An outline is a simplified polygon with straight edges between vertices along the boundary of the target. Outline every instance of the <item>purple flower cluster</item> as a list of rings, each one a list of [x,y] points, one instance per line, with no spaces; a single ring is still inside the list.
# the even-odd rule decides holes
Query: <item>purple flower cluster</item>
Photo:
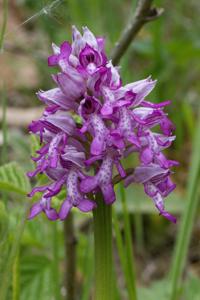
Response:
[[[113,66],[111,61],[107,59],[104,49],[104,38],[95,36],[87,27],[83,27],[83,35],[74,26],[72,44],[65,41],[59,47],[53,44],[53,54],[48,59],[48,66],[58,66],[61,71],[52,77],[57,87],[47,91],[39,91],[37,96],[46,106],[42,117],[37,121],[33,121],[29,127],[32,133],[39,135],[42,146],[37,152],[37,156],[32,158],[36,163],[36,168],[33,172],[29,172],[28,176],[32,177],[40,173],[44,173],[52,180],[48,185],[35,187],[28,196],[32,197],[37,192],[44,192],[41,200],[32,206],[29,217],[31,219],[43,211],[50,220],[65,219],[73,206],[86,213],[96,208],[95,197],[95,192],[100,191],[106,204],[112,204],[116,199],[113,182],[114,167],[127,187],[131,182],[142,183],[147,194],[152,198],[159,213],[174,223],[175,218],[164,209],[164,199],[175,187],[170,178],[170,167],[177,165],[177,162],[167,159],[161,151],[169,147],[175,138],[172,134],[174,127],[164,111],[164,107],[170,103],[170,101],[155,104],[145,100],[146,96],[151,92],[156,83],[150,77],[124,86],[123,87],[118,68]],[[128,175],[122,165],[122,159],[133,152],[138,153],[140,164],[133,173]],[[52,197],[58,194],[64,185],[67,190],[67,197],[62,203],[58,212],[52,206]],[[159,126],[160,134],[151,130]]]

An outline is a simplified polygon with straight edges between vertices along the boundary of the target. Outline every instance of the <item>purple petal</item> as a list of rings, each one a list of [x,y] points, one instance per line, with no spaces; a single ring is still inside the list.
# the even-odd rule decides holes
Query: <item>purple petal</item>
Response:
[[[93,114],[91,117],[90,123],[92,127],[94,134],[94,138],[91,145],[91,154],[94,155],[99,155],[103,152],[105,145],[105,141],[107,134],[107,129],[104,123],[104,122],[100,116],[96,114]]]
[[[167,197],[176,187],[176,183],[175,185],[170,178],[171,177],[167,177],[167,178],[158,184],[157,183],[157,188],[158,188],[163,197]]]
[[[125,138],[130,142],[138,147],[140,147],[140,144],[138,139],[135,133],[133,133],[133,123],[131,114],[129,110],[125,107],[121,107],[119,112],[120,118],[118,125],[118,129],[121,135]]]
[[[69,171],[60,167],[55,168],[53,169],[48,167],[45,171],[46,174],[52,179],[56,181],[62,178],[64,178],[62,177],[68,173],[68,172]]]
[[[68,145],[64,148],[65,153],[62,155],[62,159],[66,161],[69,161],[76,165],[80,167],[83,167],[84,165],[85,157],[85,153],[83,152],[77,151],[77,150],[74,146]]]
[[[137,94],[134,103],[134,105],[139,105],[142,100],[152,91],[156,83],[156,80],[153,81],[149,76],[147,79],[142,80],[132,83],[126,85],[125,87],[127,90],[131,90],[133,92]]]
[[[173,123],[172,123],[167,117],[163,119],[160,125],[161,129],[165,135],[170,136],[175,129],[175,127]]]
[[[107,102],[108,103],[105,103],[101,109],[101,113],[104,117],[105,114],[105,116],[110,115],[113,113],[113,108],[111,103]]]
[[[120,75],[118,71],[119,69],[118,67],[114,67],[111,61],[109,61],[106,66],[108,69],[109,67],[110,75],[109,85],[112,89],[116,89],[120,88],[121,84],[121,80]]]
[[[159,211],[161,215],[168,219],[169,220],[174,223],[176,223],[176,218],[170,214],[166,211],[165,211],[164,207],[164,203],[162,197],[158,192],[156,195],[156,196],[153,197],[153,202],[154,200],[155,205]]]
[[[120,107],[127,106],[125,107],[130,106],[131,102],[130,100],[118,100],[114,105],[114,107]]]
[[[62,203],[59,213],[59,218],[62,220],[66,219],[72,207],[72,205],[69,200],[69,198],[67,199]]]
[[[136,167],[135,170],[134,174],[134,178],[135,182],[142,183],[148,182],[148,181],[157,176],[167,176],[165,175],[169,174],[169,170],[164,169],[160,167],[161,166],[154,164],[150,164],[152,165]]]
[[[107,144],[116,146],[119,149],[124,149],[125,147],[124,140],[123,142],[123,137],[118,130],[113,130],[110,132],[110,136],[108,136]]]
[[[52,221],[57,220],[59,217],[55,209],[51,208],[47,209],[44,210],[44,211],[48,219]]]
[[[52,43],[52,49],[54,54],[56,55],[60,54],[60,47],[59,47],[54,43]]]
[[[61,88],[56,88],[46,91],[39,91],[37,94],[38,98],[46,104],[49,105],[54,104],[58,105],[63,108],[67,110],[72,109],[76,109],[77,105],[66,95],[59,89]]]
[[[54,66],[58,64],[59,64],[60,68],[61,66],[62,71],[65,71],[66,66],[68,66],[69,57],[71,53],[71,46],[68,42],[64,41],[61,45],[60,48],[56,46],[56,49],[54,45],[53,51],[54,49],[54,55],[50,56],[48,59],[48,65],[50,66]]]
[[[99,136],[96,136],[93,140],[91,144],[91,150],[90,150],[92,155],[99,155],[103,152],[104,148],[104,137],[101,135],[97,135]]]
[[[58,55],[52,55],[48,57],[48,66],[56,66],[58,62]]]
[[[119,173],[122,178],[126,177],[126,173],[120,161],[118,159],[117,161],[116,159],[115,164]]]
[[[156,163],[157,163],[162,167],[167,169],[168,168],[175,166],[177,166],[180,164],[176,161],[170,160],[166,159],[166,158],[163,153],[160,152],[160,153],[156,155],[156,159],[155,157]]]
[[[33,133],[37,133],[41,131],[42,129],[43,131],[43,125],[41,121],[40,120],[38,121],[32,121],[32,122],[29,126],[29,130]]]
[[[114,202],[116,198],[113,186],[112,184],[107,184],[105,185],[101,185],[101,190],[104,197],[104,200],[107,205],[108,203],[108,205],[113,203]]]
[[[46,193],[44,197],[47,198],[52,197],[56,195],[60,192],[63,185],[65,181],[65,177],[63,178],[62,178],[49,186],[48,189],[48,191],[50,192]]]
[[[103,51],[105,46],[105,39],[102,37],[96,37],[97,43],[98,43],[98,47],[99,51]]]
[[[103,156],[101,155],[95,155],[97,156],[93,156],[86,160],[84,161],[86,162],[84,162],[86,166],[89,166],[98,160],[102,159]]]
[[[53,76],[53,78],[60,87],[62,91],[68,98],[68,99],[75,100],[79,99],[84,93],[85,91],[85,82],[83,76],[82,76],[73,68],[68,67],[68,73],[60,73],[55,76]]]
[[[42,205],[41,207],[40,202],[36,202],[38,203],[33,204],[32,208],[31,206],[30,212],[28,218],[29,220],[32,219],[40,213],[42,212]]]
[[[152,162],[153,158],[153,153],[151,149],[147,147],[148,148],[143,149],[140,154],[140,159],[142,163],[146,165]]]
[[[139,148],[140,147],[140,143],[136,135],[134,134],[127,134],[127,140],[131,143]]]
[[[93,201],[85,199],[81,200],[83,201],[80,201],[79,205],[77,207],[83,212],[87,212],[92,211],[95,207],[96,209],[96,203]]]
[[[75,26],[72,26],[72,35],[73,39],[72,46],[72,53],[77,56],[78,56],[81,50],[85,45],[85,42],[82,37],[80,33]]]
[[[144,188],[145,192],[148,196],[152,197],[156,196],[156,195],[158,191],[157,189],[152,183],[148,182],[144,184]]]
[[[96,177],[91,177],[93,176],[89,177],[89,176],[87,177],[81,181],[80,186],[80,188],[81,192],[86,193],[87,193],[93,190],[97,187],[98,183]]]
[[[87,67],[90,64],[94,64],[96,66],[100,65],[101,61],[101,58],[98,52],[88,45],[86,45],[84,49],[83,48],[79,55],[80,62],[83,67]]]
[[[176,136],[170,136],[170,137],[160,134],[154,134],[154,135],[159,146],[165,147],[169,147],[174,140],[175,140]]]
[[[135,178],[133,174],[129,175],[129,176],[125,178],[124,182],[124,186],[127,187],[132,183],[135,182]]]
[[[177,221],[176,217],[175,217],[166,211],[163,211],[159,213],[171,222],[176,223]]]
[[[49,185],[44,185],[46,186],[41,186],[33,188],[32,190],[28,195],[28,197],[33,197],[35,193],[39,192],[43,192],[47,190],[48,186]]]
[[[99,109],[101,105],[99,100],[97,98],[89,96],[86,96],[80,103],[80,105],[78,109],[79,115],[85,120],[87,120],[91,115],[92,114],[96,113]]]
[[[152,108],[156,108],[156,109],[165,107],[166,106],[171,104],[171,102],[172,101],[168,100],[160,103],[154,103],[146,101],[142,101],[141,104],[143,106]]]
[[[98,46],[97,41],[94,35],[87,27],[83,27],[83,39],[85,42],[85,43],[89,45],[95,49],[98,49]]]
[[[39,173],[41,172],[40,166],[38,167],[33,171],[30,171],[25,174],[30,178],[34,177]]]
[[[57,127],[62,130],[68,134],[72,135],[74,131],[75,127],[75,123],[73,119],[70,115],[63,111],[57,111],[56,113],[47,117],[46,119],[48,122],[49,123]]]
[[[60,49],[62,59],[64,59],[68,60],[69,56],[71,52],[71,45],[66,41],[65,41],[61,44]]]

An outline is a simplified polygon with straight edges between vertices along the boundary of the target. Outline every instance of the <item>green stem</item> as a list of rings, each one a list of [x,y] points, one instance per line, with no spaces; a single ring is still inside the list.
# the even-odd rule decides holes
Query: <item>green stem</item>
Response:
[[[16,255],[15,261],[13,265],[12,280],[12,285],[13,289],[12,300],[19,300],[20,298],[20,277],[19,279],[20,275],[19,269],[20,259],[20,254],[18,251],[17,257]]]
[[[194,139],[193,150],[191,165],[189,175],[188,187],[187,198],[187,203],[180,227],[172,263],[171,278],[171,291],[170,300],[176,300],[178,296],[178,291],[180,287],[180,282],[181,278],[185,265],[189,244],[191,237],[192,230],[194,223],[199,201],[198,192],[199,181],[200,159],[199,151],[200,147],[200,113],[196,132]]]
[[[1,160],[2,164],[6,163],[8,159],[8,154],[7,156],[8,151],[7,136],[7,124],[6,117],[7,103],[6,90],[4,84],[2,84],[2,96],[1,94],[2,102],[2,125],[3,141],[1,155]],[[7,193],[3,191],[2,192],[2,198],[3,202],[7,205],[8,199]]]
[[[94,223],[94,233],[95,255],[95,300],[113,300],[113,284],[112,273],[113,271],[112,264],[112,219],[111,206],[105,204],[103,198],[101,194],[97,194],[96,199],[97,204],[97,208],[93,211]]]
[[[162,14],[163,10],[161,9],[152,8],[152,4],[153,0],[139,0],[138,2],[137,0],[137,5],[133,17],[129,23],[128,23],[123,32],[112,52],[111,57],[113,64],[113,65],[117,65],[122,57],[129,47],[135,37],[140,30],[143,26],[146,23],[154,20]]]
[[[135,267],[135,263],[133,253],[132,238],[131,234],[131,230],[130,219],[128,210],[125,197],[125,191],[123,186],[121,183],[120,187],[120,191],[122,204],[122,208],[124,221],[125,241],[126,241],[126,251],[127,261],[129,272],[130,279],[132,286],[133,294],[133,298],[131,299],[137,299],[136,284]]]

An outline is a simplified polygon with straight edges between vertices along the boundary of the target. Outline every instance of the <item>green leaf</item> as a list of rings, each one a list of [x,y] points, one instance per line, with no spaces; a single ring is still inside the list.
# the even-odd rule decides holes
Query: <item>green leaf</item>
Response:
[[[0,288],[0,298],[1,300],[5,300],[7,299],[7,295],[9,291],[10,281],[10,277],[12,272],[12,268],[17,254],[19,250],[22,236],[25,226],[26,223],[28,210],[30,209],[30,203],[28,203],[24,208],[23,213],[19,216],[18,220],[18,224],[15,230],[14,241],[13,239],[12,244],[10,250],[10,251],[5,252],[8,253],[4,263],[3,270],[1,275]],[[5,248],[3,252],[4,254],[6,249]],[[8,242],[4,244],[8,245]]]
[[[142,287],[138,289],[139,299],[140,300],[144,300],[142,299],[149,300],[153,300],[157,299],[162,300],[166,300],[168,299],[169,287],[169,283],[165,278],[164,280],[160,280],[153,283],[152,284],[151,286],[147,287],[146,288]]]
[[[4,191],[17,193],[21,195],[26,195],[27,193],[30,189],[30,184],[28,179],[24,171],[17,162],[11,162],[0,167],[0,189]]]
[[[20,267],[20,273],[22,290],[20,299],[22,300],[27,299],[40,300],[50,299],[52,295],[52,290],[53,282],[51,282],[51,274],[52,262],[47,255],[35,255],[31,254],[28,256],[23,256]]]
[[[185,295],[185,299],[188,300],[192,299],[193,300],[199,300],[200,290],[200,280],[199,278],[194,276],[195,275],[190,275],[187,281],[184,285],[183,295]]]
[[[153,282],[150,286],[146,287],[142,287],[138,288],[139,300],[144,300],[142,299],[149,300],[155,300],[155,298],[161,300],[168,300],[169,298],[170,286],[170,282],[165,277],[164,279]],[[180,299],[189,300],[199,300],[200,290],[200,279],[196,276],[190,274],[185,282],[182,291],[183,296],[185,297]]]

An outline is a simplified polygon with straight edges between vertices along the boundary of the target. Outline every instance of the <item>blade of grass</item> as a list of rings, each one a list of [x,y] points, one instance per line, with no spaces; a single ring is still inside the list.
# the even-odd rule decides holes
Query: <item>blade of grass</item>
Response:
[[[194,223],[198,205],[199,201],[198,192],[199,179],[200,161],[199,148],[200,150],[200,111],[197,126],[196,133],[194,137],[193,150],[190,169],[189,174],[188,186],[187,191],[187,202],[185,210],[183,214],[174,253],[174,256],[172,261],[171,278],[171,291],[170,300],[176,300],[177,298],[178,290],[180,286],[181,277],[185,266],[188,250],[189,244],[191,237],[192,230]]]
[[[122,236],[120,231],[119,222],[114,206],[113,207],[113,222],[115,233],[116,240],[118,251],[119,256],[122,269],[123,273],[124,273],[125,281],[129,298],[130,300],[134,300],[135,299],[135,295],[129,274],[127,259],[127,256],[125,255],[126,251],[125,246],[124,248]]]
[[[2,93],[1,97],[2,101],[2,114],[3,112],[2,121],[2,126],[3,138],[3,142],[1,156],[1,161],[3,165],[7,160],[7,131],[6,114],[7,102],[6,91],[4,85],[2,85]]]
[[[94,274],[93,270],[94,264],[93,257],[94,251],[93,251],[91,235],[90,230],[88,233],[87,245],[84,249],[84,253],[83,266],[82,271],[84,275],[84,280],[82,288],[81,299],[82,300],[86,300],[90,299],[91,291],[92,281]]]
[[[181,106],[184,121],[187,125],[188,134],[193,137],[193,135],[195,131],[195,120],[193,116],[193,110],[190,104],[186,102],[182,102],[182,108]]]
[[[8,0],[3,0],[3,3],[2,8],[3,6],[2,13],[2,24],[0,36],[0,52],[2,51],[3,47],[4,40],[6,29],[7,24],[8,8]]]
[[[20,257],[20,253],[18,252],[15,259],[13,266],[12,275],[13,276],[12,281],[12,285],[13,291],[12,296],[12,300],[19,300],[20,298],[20,276],[19,267]]]
[[[144,234],[143,221],[142,214],[140,213],[136,213],[135,212],[134,217],[135,232],[136,246],[138,251],[143,251],[144,249]]]
[[[114,287],[113,298],[116,300],[121,300],[121,296],[119,288],[117,281],[117,275],[114,269],[114,259],[113,262],[113,273],[112,271],[113,275],[112,274],[113,278],[113,289]]]
[[[1,156],[1,161],[3,165],[6,161],[7,163],[7,127],[6,116],[7,100],[5,87],[2,83],[2,114],[3,112],[2,121],[2,126],[3,140]],[[6,193],[4,192],[2,192],[2,199],[6,205],[7,202],[7,198],[8,198]],[[0,48],[1,50],[1,45]]]

